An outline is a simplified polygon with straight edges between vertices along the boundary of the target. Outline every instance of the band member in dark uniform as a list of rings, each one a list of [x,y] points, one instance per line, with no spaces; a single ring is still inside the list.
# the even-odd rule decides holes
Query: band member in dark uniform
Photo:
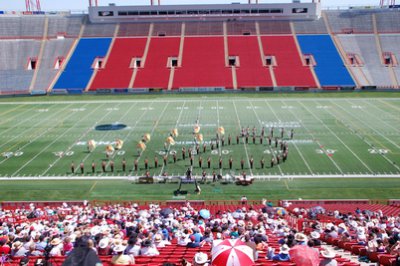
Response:
[[[114,172],[114,161],[111,160],[110,163],[111,172]]]
[[[236,138],[236,143],[239,144],[239,135],[237,135]]]
[[[157,168],[158,168],[158,160],[157,156],[155,156],[154,161],[154,167]]]
[[[231,142],[232,138],[230,134],[228,136],[228,145],[231,145]]]
[[[75,173],[75,165],[73,161],[72,162],[70,166],[71,170],[72,175],[73,174]]]
[[[202,174],[202,182],[206,182],[206,171],[203,171]]]
[[[200,147],[197,143],[196,148],[197,155],[198,154],[200,154]]]
[[[134,162],[134,170],[137,171],[138,171],[138,162],[137,158]]]
[[[233,159],[231,156],[229,159],[229,169],[232,170],[233,160]]]
[[[125,158],[123,158],[122,163],[122,169],[124,173],[126,170],[126,162]]]
[[[174,151],[173,156],[173,160],[175,164],[177,160],[177,158],[176,153]]]
[[[263,136],[260,136],[259,142],[262,146],[263,142]]]
[[[185,160],[186,158],[186,148],[184,147],[182,147],[182,159]]]
[[[193,157],[191,153],[189,153],[189,155],[190,165],[193,166]]]
[[[244,159],[242,158],[240,162],[241,166],[242,171],[244,168]]]
[[[268,139],[268,143],[270,147],[271,145],[271,141],[272,143],[271,136],[269,134]]]
[[[80,168],[81,174],[84,174],[84,164],[82,161],[80,164]]]
[[[254,160],[252,156],[251,156],[249,160],[251,170],[252,168],[253,170],[253,166]]]
[[[290,134],[290,139],[293,139],[294,135],[294,129],[291,129]]]
[[[203,153],[206,153],[206,147],[207,147],[205,142],[203,145]]]
[[[104,161],[103,160],[101,164],[103,173],[106,172],[106,162]]]
[[[280,160],[280,155],[277,155],[276,157],[276,161],[279,166]]]
[[[148,161],[147,157],[144,161],[146,171],[147,169],[148,171]]]
[[[215,171],[214,170],[212,174],[213,178],[213,182],[216,182],[217,180],[217,176]]]
[[[253,140],[253,144],[257,143],[256,142],[256,137],[257,136],[253,135],[252,140]]]
[[[276,136],[275,141],[275,148],[279,147],[278,146],[279,140]]]
[[[260,161],[260,165],[261,169],[265,169],[264,168],[265,161],[263,157]]]
[[[211,157],[208,157],[207,160],[207,164],[209,170],[211,166]]]
[[[281,129],[281,139],[283,139],[284,133],[285,131],[283,127]]]
[[[222,157],[220,157],[219,160],[219,169],[222,169]]]
[[[200,161],[198,161],[199,167],[200,168],[202,168],[202,157],[200,156],[198,160]]]
[[[93,160],[91,166],[92,169],[92,173],[95,173],[95,170],[96,166],[94,161]]]
[[[222,135],[221,142],[222,147],[224,147],[225,141],[225,137],[223,136]]]
[[[270,167],[273,168],[274,167],[275,161],[274,157],[271,158]]]

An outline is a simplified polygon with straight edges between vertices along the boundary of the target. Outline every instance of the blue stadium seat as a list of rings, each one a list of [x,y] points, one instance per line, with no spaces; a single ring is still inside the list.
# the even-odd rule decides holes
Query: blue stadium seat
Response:
[[[92,65],[96,57],[104,57],[108,50],[111,42],[111,38],[92,38],[90,39],[81,39],[78,44],[64,71],[58,80],[53,89],[66,89],[71,92],[76,92],[85,89],[93,73]]]
[[[347,69],[346,69],[342,60],[330,36],[328,35],[298,35],[297,38],[303,54],[312,54],[316,62],[315,71],[320,82],[321,86],[355,86],[355,84]]]

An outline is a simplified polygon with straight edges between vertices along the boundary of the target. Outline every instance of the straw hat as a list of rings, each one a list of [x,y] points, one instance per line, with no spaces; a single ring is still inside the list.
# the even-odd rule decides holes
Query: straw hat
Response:
[[[113,251],[117,253],[123,252],[125,249],[126,248],[122,245],[118,245],[114,247]]]
[[[161,235],[157,234],[158,235],[155,235],[154,241],[155,243],[159,243],[163,240],[162,239]]]
[[[208,256],[207,254],[202,252],[199,252],[195,254],[194,260],[196,264],[204,264],[208,262]]]
[[[281,246],[280,249],[280,253],[285,254],[289,254],[289,247],[285,244]]]
[[[100,240],[99,244],[99,248],[103,248],[102,249],[106,248],[109,244],[109,240],[108,238],[104,238]]]
[[[302,233],[296,233],[295,236],[295,240],[299,242],[303,242],[307,241],[307,237]]]
[[[18,241],[17,241],[13,243],[12,246],[13,249],[17,249],[21,247],[23,244],[22,242]]]
[[[318,232],[314,231],[313,232],[312,231],[310,235],[312,239],[319,239],[320,238],[320,234]]]
[[[321,254],[324,258],[328,258],[331,259],[335,257],[337,255],[331,250],[323,250],[322,249]]]
[[[54,238],[50,243],[51,245],[56,246],[60,244],[62,242],[60,238]]]

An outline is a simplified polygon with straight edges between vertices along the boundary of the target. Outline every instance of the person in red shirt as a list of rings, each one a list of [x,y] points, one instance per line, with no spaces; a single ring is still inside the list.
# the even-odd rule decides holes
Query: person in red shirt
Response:
[[[1,238],[0,239],[0,254],[2,254],[6,255],[10,254],[11,250],[11,248],[5,243],[7,243],[7,239],[3,237]]]

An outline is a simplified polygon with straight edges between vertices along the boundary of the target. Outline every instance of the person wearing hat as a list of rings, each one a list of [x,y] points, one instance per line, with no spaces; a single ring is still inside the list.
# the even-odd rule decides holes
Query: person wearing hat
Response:
[[[28,250],[23,247],[23,243],[19,241],[17,241],[12,244],[11,255],[11,256],[16,257],[20,257],[25,256]]]
[[[98,250],[98,254],[104,256],[110,255],[111,253],[110,245],[109,240],[106,236],[99,241],[99,242],[97,250]]]
[[[314,232],[311,232],[310,236],[312,238],[308,241],[312,243],[312,246],[321,246],[321,241],[319,240],[320,236],[320,235],[317,231],[312,231]]]
[[[145,256],[157,256],[159,255],[159,251],[157,249],[152,243],[150,239],[147,239],[142,242],[142,248],[140,250],[140,255]]]
[[[320,262],[319,266],[337,266],[337,261],[334,259],[336,255],[332,250],[326,249],[321,251],[321,255],[324,259],[320,261]]]
[[[202,252],[197,252],[199,253],[196,253],[193,259],[193,266],[208,266],[209,264],[208,256],[207,254]]]
[[[132,256],[123,254],[125,249],[125,246],[121,245],[114,246],[113,251],[117,254],[113,256],[111,260],[111,263],[115,265],[124,265],[135,264],[135,261],[133,257]]]
[[[296,241],[298,245],[307,245],[308,238],[302,233],[296,233],[295,236],[295,241]]]
[[[49,253],[49,254],[51,257],[58,256],[62,256],[63,248],[63,244],[60,238],[54,238],[50,243],[50,244],[52,247],[52,248]]]
[[[268,249],[267,258],[274,261],[290,261],[290,257],[289,252],[290,248],[285,244],[280,247],[280,251],[279,253],[275,255],[274,253],[275,249],[270,247]]]
[[[162,240],[162,236],[160,234],[156,234],[154,237],[154,243],[156,248],[161,248],[165,247],[164,241]]]

